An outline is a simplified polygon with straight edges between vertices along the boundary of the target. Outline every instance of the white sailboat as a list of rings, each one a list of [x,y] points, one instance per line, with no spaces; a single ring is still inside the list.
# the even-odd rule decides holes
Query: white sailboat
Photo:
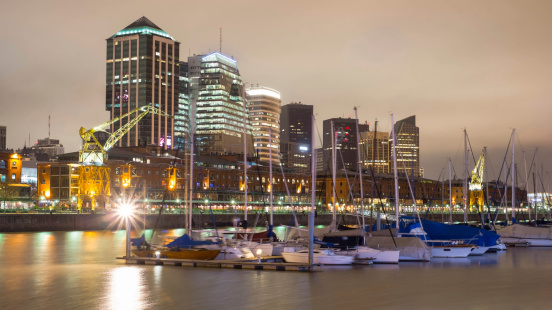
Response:
[[[353,263],[355,257],[351,255],[337,255],[333,250],[327,249],[316,249],[312,251],[313,259],[313,264],[330,265],[349,265]],[[309,250],[303,250],[297,251],[292,247],[288,248],[285,248],[282,254],[285,261],[289,263],[309,263]]]

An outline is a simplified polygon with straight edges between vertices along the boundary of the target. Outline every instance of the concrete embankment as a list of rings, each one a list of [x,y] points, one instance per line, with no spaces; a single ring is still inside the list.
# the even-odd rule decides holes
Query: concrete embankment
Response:
[[[124,229],[124,225],[120,223],[120,219],[117,214],[1,214],[0,216],[0,232],[21,232],[44,231],[74,231],[97,230],[109,230]],[[146,228],[151,229],[156,225],[160,229],[184,228],[185,224],[185,216],[180,214],[164,214],[159,216],[154,214],[136,216],[140,221],[139,225],[143,228],[143,220],[146,219]],[[193,214],[193,225],[194,229],[214,228],[212,217],[214,217],[217,227],[233,226],[235,221],[243,220],[244,214]],[[254,214],[248,214],[248,227],[252,227],[257,219],[257,226],[265,226],[268,219],[268,214]],[[291,214],[274,214],[274,226],[285,225],[295,225]],[[338,223],[348,225],[357,225],[357,220],[355,216],[338,214]],[[330,225],[332,214],[319,214],[315,220],[316,225]],[[297,220],[300,225],[308,225],[308,214],[297,214]],[[442,216],[438,214],[431,214],[427,219],[441,221]],[[460,222],[464,216],[456,214],[453,219]],[[470,220],[478,220],[478,215],[470,215]],[[445,216],[446,221],[449,216]]]

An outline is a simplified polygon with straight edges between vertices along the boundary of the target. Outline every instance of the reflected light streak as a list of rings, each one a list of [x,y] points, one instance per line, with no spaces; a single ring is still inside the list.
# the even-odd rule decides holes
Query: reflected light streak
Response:
[[[144,301],[143,290],[143,279],[142,270],[137,267],[125,267],[127,266],[113,269],[109,273],[110,288],[108,292],[109,306],[110,309],[145,309],[149,305]]]

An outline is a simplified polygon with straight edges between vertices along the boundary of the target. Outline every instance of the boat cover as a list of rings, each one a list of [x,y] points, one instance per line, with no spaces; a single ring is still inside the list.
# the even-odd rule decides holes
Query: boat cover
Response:
[[[527,226],[519,224],[515,224],[510,226],[505,227],[499,230],[501,236],[508,238],[534,239],[552,239],[552,227],[535,227]]]
[[[375,236],[371,237],[366,237],[366,245],[371,248],[383,250],[400,250],[400,256],[405,256],[410,257],[417,260],[429,261],[432,256],[431,248],[425,244],[422,240],[416,237],[394,237],[395,242],[391,236]],[[395,243],[398,245],[395,248]],[[387,230],[388,234],[390,232]]]
[[[143,233],[142,236],[138,238],[131,238],[131,245],[136,247],[145,246],[149,246],[149,245],[146,241],[145,236]]]
[[[269,235],[273,235],[273,241],[278,242],[279,242],[278,238],[276,236],[272,231],[269,230],[265,231],[256,233],[252,233],[244,234],[240,233],[236,235],[236,239],[245,239],[246,234],[249,241],[258,242],[265,242],[269,241],[271,236]]]
[[[412,229],[420,228],[420,220],[423,227],[423,231],[428,235],[424,236],[429,240],[460,240],[467,244],[474,244],[478,246],[484,246],[488,247],[496,245],[497,241],[500,237],[496,232],[486,230],[481,228],[471,227],[464,225],[450,225],[423,219],[419,219],[416,217],[405,216],[401,217],[399,231],[402,233],[410,233]],[[419,238],[425,238],[421,234]]]
[[[190,248],[194,246],[216,244],[215,242],[209,241],[200,241],[192,240],[189,235],[185,234],[180,237],[174,240],[168,244],[166,246],[170,248],[177,248],[175,247],[182,248]]]
[[[294,228],[291,228],[287,238],[287,240],[292,239],[296,239],[301,237],[304,238],[308,237],[308,226],[304,226],[306,227],[302,227],[302,231],[300,231]],[[323,238],[324,235],[330,231],[330,227],[325,227],[319,228],[315,226],[314,229],[314,236],[317,238]]]

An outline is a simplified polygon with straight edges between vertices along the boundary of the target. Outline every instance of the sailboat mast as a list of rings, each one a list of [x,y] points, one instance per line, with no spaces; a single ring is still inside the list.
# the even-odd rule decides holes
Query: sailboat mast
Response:
[[[449,197],[449,204],[450,222],[451,223],[453,222],[452,213],[452,207],[453,209],[452,200],[452,184],[451,159],[449,158]]]
[[[314,228],[315,201],[316,197],[316,160],[315,137],[315,120],[314,115],[312,115],[311,128],[311,211],[309,215],[309,224],[308,222],[309,230],[309,263],[311,266],[314,262],[313,258]]]
[[[511,168],[512,184],[511,182],[512,190],[512,222],[515,222],[515,129],[513,129],[512,136],[512,161]]]
[[[335,231],[337,223],[336,208],[337,203],[336,190],[336,149],[337,137],[334,126],[334,122],[332,119],[331,123],[332,145],[332,160],[333,184],[332,188],[333,200],[333,211],[331,227],[331,231]]]
[[[467,132],[465,128],[464,131],[465,152],[465,173],[463,193],[464,217],[464,223],[468,222],[467,221],[468,194],[468,181],[469,175],[468,164],[469,166],[468,158],[467,137]]]
[[[273,143],[272,136],[272,128],[269,128],[269,176],[270,192],[269,196],[270,204],[270,229],[271,233],[274,225],[273,218],[273,186],[272,155],[272,141]]]
[[[195,115],[194,117],[195,109],[195,101],[192,101],[191,110],[191,115],[189,123],[190,127],[190,146],[189,169],[189,174],[190,172],[189,179],[189,206],[186,215],[187,215],[186,222],[186,232],[192,237],[192,218],[193,196],[193,166],[194,144],[194,125]]]
[[[244,152],[243,156],[244,166],[244,217],[245,225],[247,225],[248,206],[247,202],[248,198],[247,195],[248,191],[247,168],[247,125],[246,121],[247,115],[246,105],[245,92],[242,93],[244,93],[243,100],[243,115],[244,137]],[[247,227],[243,228],[247,229]]]
[[[394,117],[392,113],[391,115],[392,129],[393,151],[393,155],[394,175],[395,197],[395,207],[396,225],[397,237],[399,233],[399,198],[398,177],[397,167],[396,148],[396,143],[395,128]]]
[[[357,108],[356,106],[354,107],[356,122],[356,131],[357,135],[356,136],[358,164],[359,177],[360,189],[361,204],[362,222],[362,226],[363,238],[365,235],[365,227],[364,196],[363,189],[362,168],[362,163],[360,149],[360,141],[359,122],[357,112]]]

